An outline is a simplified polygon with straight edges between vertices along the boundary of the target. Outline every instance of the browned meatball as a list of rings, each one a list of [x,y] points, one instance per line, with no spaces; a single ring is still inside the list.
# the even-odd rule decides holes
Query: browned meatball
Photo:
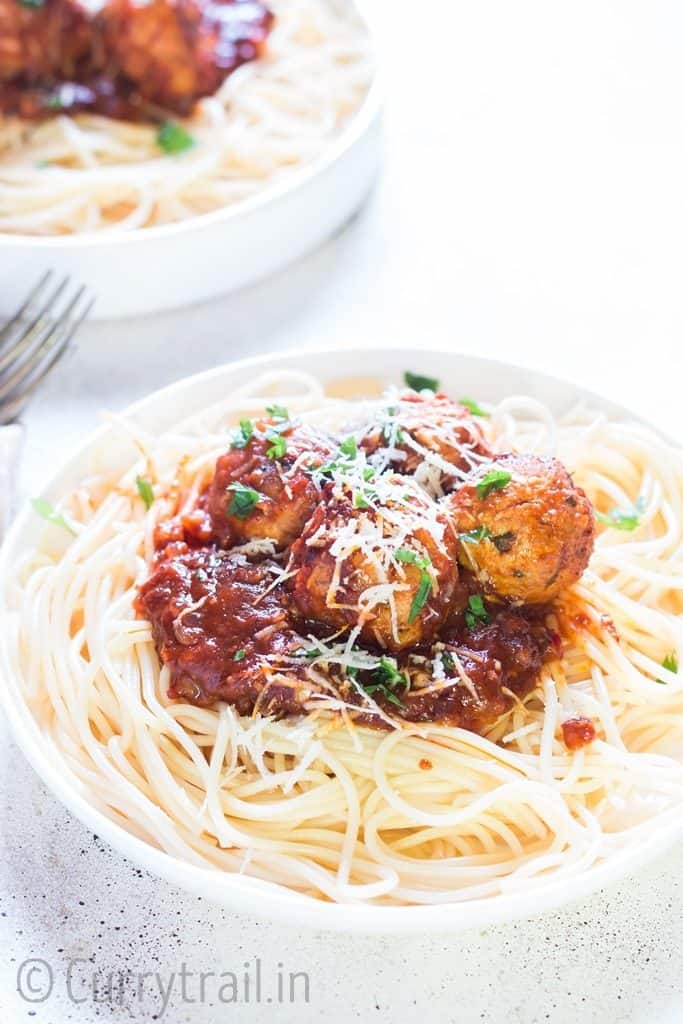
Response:
[[[28,118],[40,118],[65,111],[91,110],[110,116],[157,122],[166,110],[182,115],[190,114],[197,99],[215,93],[232,70],[258,56],[273,22],[272,13],[258,0],[108,0],[94,13],[78,0],[0,0],[0,113],[12,113]]]
[[[71,79],[84,70],[92,44],[92,35],[86,10],[75,0],[49,0],[36,6],[24,5],[18,0],[0,0],[0,80],[7,81],[19,76],[26,83],[43,82],[56,79]]]
[[[214,534],[221,544],[229,546],[259,539],[271,539],[280,550],[288,547],[301,533],[320,500],[320,487],[311,476],[311,469],[325,463],[335,450],[334,442],[302,426],[295,426],[264,420],[253,424],[253,435],[241,446],[234,446],[217,460],[215,474],[208,494],[208,509]]]
[[[289,567],[296,572],[293,595],[301,616],[336,629],[360,626],[360,638],[366,643],[395,651],[430,641],[446,615],[457,579],[456,540],[452,527],[433,502],[410,479],[396,475],[373,482],[379,493],[359,493],[349,484],[330,484],[300,539],[293,545]]]
[[[543,603],[552,599],[563,589],[578,580],[587,566],[593,548],[595,525],[593,509],[583,490],[576,486],[564,466],[557,459],[508,454],[500,457],[476,471],[467,484],[459,488],[447,501],[461,540],[459,557],[474,571],[484,588],[510,601],[531,604]]]
[[[401,393],[393,403],[381,409],[360,443],[379,470],[389,466],[404,474],[415,475],[434,497],[450,492],[471,469],[492,454],[481,429],[468,409],[442,394],[424,395],[409,390]]]
[[[203,0],[154,0],[144,3],[139,0],[109,0],[100,17],[104,30],[105,46],[120,70],[133,84],[143,98],[160,106],[182,113],[189,113],[198,98],[215,93],[231,70],[256,56],[271,27],[272,15],[261,3],[244,0],[215,0],[210,5]]]

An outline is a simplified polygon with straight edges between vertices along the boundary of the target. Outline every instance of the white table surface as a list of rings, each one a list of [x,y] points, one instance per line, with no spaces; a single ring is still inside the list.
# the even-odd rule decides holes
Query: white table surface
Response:
[[[383,36],[389,93],[384,174],[365,209],[338,237],[286,272],[238,295],[167,316],[92,326],[82,332],[77,353],[60,367],[30,410],[21,491],[30,495],[67,449],[94,425],[99,409],[119,408],[168,381],[242,355],[297,346],[415,343],[498,357],[558,373],[634,408],[673,434],[681,434],[683,231],[683,8],[674,1],[576,0],[572,3],[436,0],[429,4],[374,0]],[[141,873],[82,828],[44,791],[0,724],[1,839],[0,884],[0,1021],[150,1021],[162,1005],[151,983],[124,1008],[68,1001],[64,973],[70,958],[88,958],[101,980],[109,970],[159,971],[167,981],[173,971],[239,971],[258,957],[270,978],[279,964],[310,976],[309,1004],[218,1006],[181,1001],[175,992],[161,1020],[175,1022],[260,1021],[494,1022],[581,1022],[663,1024],[683,1020],[683,846],[616,889],[556,914],[475,933],[418,938],[368,938],[302,933],[220,910]],[[29,956],[49,961],[55,973],[55,991],[45,1003],[29,1005],[14,991],[18,965]],[[72,986],[81,999],[84,966]]]

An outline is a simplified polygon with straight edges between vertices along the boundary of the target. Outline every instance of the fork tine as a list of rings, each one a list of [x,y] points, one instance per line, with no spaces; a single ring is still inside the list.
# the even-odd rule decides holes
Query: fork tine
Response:
[[[54,309],[69,283],[69,277],[64,277],[31,320],[13,340],[11,336],[6,339],[8,344],[4,352],[0,349],[0,375],[11,364],[21,359],[28,359],[39,344],[40,340],[40,332],[43,322],[49,313]],[[37,337],[33,345],[32,340],[37,331]]]
[[[48,333],[42,337],[41,344],[35,350],[30,360],[24,360],[15,372],[5,381],[0,384],[0,401],[3,405],[0,415],[4,420],[10,411],[16,417],[17,411],[25,406],[34,391],[62,355],[94,304],[94,297],[88,300],[76,317],[71,317],[87,290],[81,287],[65,309],[59,320],[52,324]],[[11,409],[6,412],[4,407],[5,403],[11,403]]]
[[[43,275],[21,305],[10,319],[0,329],[0,352],[4,346],[4,344],[11,336],[14,329],[39,297],[54,276],[53,270],[48,270]]]

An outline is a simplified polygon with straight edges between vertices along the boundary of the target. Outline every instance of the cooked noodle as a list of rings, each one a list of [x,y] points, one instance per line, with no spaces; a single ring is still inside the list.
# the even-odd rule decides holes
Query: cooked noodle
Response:
[[[561,661],[546,664],[536,689],[481,736],[441,724],[412,725],[386,732],[355,726],[329,712],[297,719],[240,718],[228,704],[207,709],[168,700],[168,669],[161,669],[148,624],[132,612],[136,588],[148,572],[154,518],[164,514],[164,493],[192,503],[198,484],[226,444],[225,427],[243,415],[256,414],[273,394],[301,417],[330,424],[348,418],[349,402],[324,396],[319,382],[304,374],[283,372],[262,377],[160,438],[118,419],[102,449],[103,465],[120,464],[87,480],[60,505],[77,535],[50,525],[9,586],[12,668],[40,727],[50,758],[91,803],[127,830],[186,862],[276,882],[307,897],[398,905],[456,902],[538,887],[554,878],[574,876],[638,843],[683,808],[683,677],[661,664],[670,653],[683,651],[683,457],[645,427],[581,407],[559,422],[532,398],[511,398],[497,406],[488,425],[496,449],[557,453],[600,510],[642,501],[642,519],[633,533],[607,529],[600,533],[590,565],[579,584],[561,596],[557,613],[566,629],[580,617]],[[599,738],[589,746],[570,753],[561,740],[561,721],[579,714],[595,722]],[[153,478],[158,499],[148,516],[134,486],[138,473]]]
[[[33,235],[60,235],[86,232],[123,231],[171,223],[241,202],[317,160],[363,104],[373,75],[367,33],[350,0],[272,0],[276,21],[263,58],[242,66],[228,78],[217,95],[200,102],[193,118],[184,122],[196,145],[182,154],[164,155],[157,143],[157,127],[118,121],[90,114],[56,117],[38,125],[15,118],[0,119],[0,231]]]

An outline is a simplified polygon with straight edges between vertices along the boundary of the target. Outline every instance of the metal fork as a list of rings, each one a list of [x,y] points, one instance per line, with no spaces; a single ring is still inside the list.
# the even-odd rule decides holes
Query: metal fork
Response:
[[[68,275],[56,282],[54,271],[47,271],[33,289],[14,315],[0,330],[0,425],[5,425],[16,421],[40,384],[67,350],[74,336],[92,307],[94,300],[83,286],[75,290]]]

